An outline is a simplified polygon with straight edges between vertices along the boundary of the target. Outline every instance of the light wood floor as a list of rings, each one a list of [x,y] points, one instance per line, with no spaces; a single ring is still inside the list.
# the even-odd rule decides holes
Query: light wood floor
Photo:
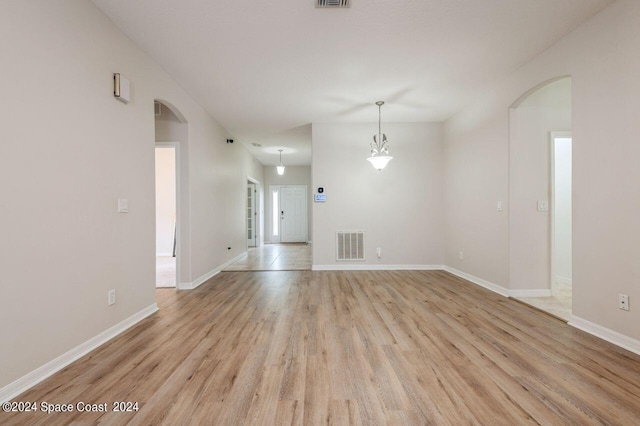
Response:
[[[232,264],[225,268],[225,271],[257,271],[274,270],[278,271],[295,270],[311,270],[312,260],[312,250],[310,244],[302,243],[288,243],[286,244],[265,244],[258,247],[249,248],[246,254]]]
[[[579,425],[600,424],[637,425],[640,418],[640,357],[607,343],[520,303],[502,297],[441,271],[353,272],[230,272],[222,273],[193,291],[157,290],[161,311],[19,397],[18,401],[85,402],[139,401],[141,410],[133,414],[0,414],[0,425],[109,424],[223,425],[346,424],[382,425],[387,424]]]

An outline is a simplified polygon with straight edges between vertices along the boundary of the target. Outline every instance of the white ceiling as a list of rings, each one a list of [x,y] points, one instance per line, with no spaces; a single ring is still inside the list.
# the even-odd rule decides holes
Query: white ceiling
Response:
[[[353,0],[349,9],[317,9],[314,0],[230,0],[93,0],[126,34],[154,59],[214,117],[264,164],[275,165],[278,161],[278,148],[282,146],[284,164],[311,164],[311,133],[309,124],[315,122],[377,122],[376,100],[387,101],[382,110],[383,122],[416,122],[445,120],[470,102],[490,84],[506,76],[614,0]],[[258,149],[252,143],[263,144]]]

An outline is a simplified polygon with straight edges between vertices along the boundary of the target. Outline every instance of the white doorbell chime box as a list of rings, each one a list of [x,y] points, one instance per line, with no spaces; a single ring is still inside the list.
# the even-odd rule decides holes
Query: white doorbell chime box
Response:
[[[114,97],[122,102],[127,103],[130,101],[130,81],[124,77],[119,73],[114,73]]]

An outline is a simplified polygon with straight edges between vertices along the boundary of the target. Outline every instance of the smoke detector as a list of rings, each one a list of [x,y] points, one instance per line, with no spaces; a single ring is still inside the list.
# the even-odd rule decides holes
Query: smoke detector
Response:
[[[316,0],[316,7],[319,8],[349,8],[351,3],[350,0]]]

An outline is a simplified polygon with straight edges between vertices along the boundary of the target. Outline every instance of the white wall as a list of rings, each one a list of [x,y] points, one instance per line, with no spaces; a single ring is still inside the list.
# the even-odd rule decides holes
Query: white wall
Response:
[[[155,172],[156,204],[156,255],[170,256],[173,251],[174,228],[176,209],[176,185],[175,162],[175,149],[168,147],[155,147]]]
[[[269,189],[270,185],[307,185],[307,196],[308,202],[307,206],[308,240],[312,241],[312,199],[314,190],[311,186],[311,166],[286,166],[284,175],[278,175],[275,166],[265,166],[264,171],[265,182],[264,183],[265,194],[267,194],[265,198],[265,241],[272,242],[272,236],[273,228],[272,224],[273,216],[272,212],[273,208],[272,198]]]
[[[251,176],[258,180],[263,181],[263,165],[249,155],[245,148],[238,143],[226,145],[226,137],[222,133],[213,138],[209,138],[209,143],[191,147],[190,171],[192,191],[191,217],[192,235],[192,280],[195,280],[246,251],[247,244],[246,231],[246,190],[247,176]],[[194,136],[193,128],[190,124],[190,141]]]
[[[635,339],[640,339],[640,309],[619,310],[617,305],[618,293],[628,294],[632,300],[640,300],[640,246],[636,243],[640,232],[640,217],[637,213],[640,207],[640,170],[637,166],[640,150],[636,137],[640,132],[640,121],[636,118],[640,105],[640,57],[636,54],[640,39],[640,1],[618,0],[492,89],[474,103],[445,123],[446,262],[470,274],[508,288],[508,212],[496,213],[495,202],[506,194],[508,186],[508,109],[521,95],[542,82],[561,76],[571,75],[572,79],[573,185],[573,315]],[[455,261],[458,247],[465,247],[465,262]]]
[[[438,123],[383,123],[383,130],[391,141],[390,152],[394,158],[384,170],[378,171],[366,160],[370,151],[369,144],[377,130],[377,123],[361,124],[313,124],[312,188],[325,187],[326,203],[313,203],[313,266],[345,266],[354,263],[346,262],[337,263],[335,259],[335,231],[340,230],[364,230],[366,234],[366,265],[442,265],[443,259],[442,158],[442,125]],[[382,250],[382,258],[378,259],[375,252],[379,246]]]
[[[244,251],[244,189],[248,172],[261,177],[262,167],[239,144],[227,145],[225,139],[231,136],[101,13],[91,2],[74,0],[34,1],[22,2],[0,2],[0,50],[3,81],[12,81],[3,90],[0,114],[3,118],[0,137],[5,142],[0,160],[1,201],[0,212],[5,244],[0,245],[0,260],[3,272],[0,322],[12,325],[5,330],[0,351],[0,388],[155,303],[154,142],[153,99],[168,100],[184,114],[189,124],[189,156],[192,264],[187,276],[193,281]],[[120,72],[132,81],[132,101],[126,105],[112,98],[113,72]],[[117,198],[129,199],[129,214],[117,214]],[[117,304],[107,307],[107,291],[112,288],[117,290]]]
[[[550,289],[551,241],[551,211],[537,211],[537,201],[544,201],[550,204],[551,151],[550,131],[571,131],[571,78],[564,78],[539,88],[520,102],[518,106],[509,110],[509,175],[510,255],[510,288],[514,290]]]

